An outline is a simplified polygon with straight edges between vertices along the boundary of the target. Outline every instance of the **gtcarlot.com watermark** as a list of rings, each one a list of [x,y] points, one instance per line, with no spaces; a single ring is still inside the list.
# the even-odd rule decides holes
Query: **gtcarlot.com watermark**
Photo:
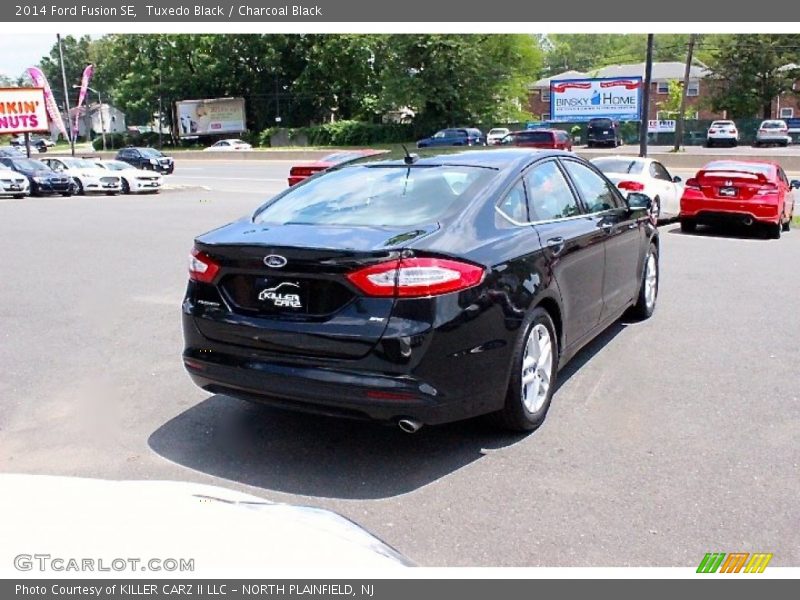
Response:
[[[178,558],[142,558],[128,557],[102,558],[53,556],[49,554],[41,553],[37,554],[19,554],[14,557],[14,566],[17,571],[58,572],[140,572],[144,571],[155,572],[193,572],[195,568],[194,559]]]

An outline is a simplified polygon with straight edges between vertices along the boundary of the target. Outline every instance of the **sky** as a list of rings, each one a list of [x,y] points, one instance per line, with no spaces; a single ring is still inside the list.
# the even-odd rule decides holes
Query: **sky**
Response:
[[[47,55],[52,47],[56,42],[56,34],[52,33],[42,34],[31,33],[19,34],[9,34],[4,32],[0,39],[0,73],[11,77],[15,79],[23,73],[26,68],[38,64],[43,55]],[[64,31],[61,36],[72,35],[79,38],[83,33]],[[100,37],[96,34],[91,37]]]

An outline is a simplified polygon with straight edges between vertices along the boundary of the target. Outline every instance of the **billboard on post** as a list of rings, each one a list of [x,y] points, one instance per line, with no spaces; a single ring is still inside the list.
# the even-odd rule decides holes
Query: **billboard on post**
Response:
[[[240,133],[246,130],[245,117],[245,103],[243,98],[220,98],[216,99],[188,100],[176,102],[175,107],[177,128],[179,133],[179,137],[191,137],[232,133]]]
[[[608,118],[618,121],[636,121],[640,119],[641,94],[643,86],[641,77],[550,80],[550,119],[556,122],[582,122],[594,118]]]
[[[44,132],[49,130],[47,111],[44,90],[40,88],[0,88],[0,135],[7,134],[14,134],[30,132]]]

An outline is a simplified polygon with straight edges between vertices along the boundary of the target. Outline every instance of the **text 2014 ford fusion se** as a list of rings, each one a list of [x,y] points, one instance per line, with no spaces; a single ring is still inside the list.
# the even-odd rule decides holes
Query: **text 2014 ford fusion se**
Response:
[[[659,238],[648,216],[649,198],[634,193],[626,200],[596,168],[579,158],[563,152],[505,149],[385,160],[370,159],[320,174],[282,192],[247,217],[197,237],[190,261],[190,280],[183,305],[184,363],[194,382],[205,390],[295,410],[395,422],[407,430],[493,412],[501,425],[516,430],[533,430],[546,418],[558,371],[584,345],[627,311],[647,319],[655,309],[659,278]]]

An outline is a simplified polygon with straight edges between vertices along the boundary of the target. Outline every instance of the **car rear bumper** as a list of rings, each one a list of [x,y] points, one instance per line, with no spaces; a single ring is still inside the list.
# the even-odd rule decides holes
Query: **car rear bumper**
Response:
[[[247,348],[210,340],[199,331],[192,316],[184,312],[183,323],[185,346],[183,354],[184,366],[194,383],[208,392],[230,396],[292,410],[351,418],[395,422],[402,418],[412,418],[426,424],[437,424],[459,420],[498,410],[504,405],[505,387],[489,374],[475,367],[475,355],[449,362],[447,369],[437,369],[417,363],[413,367],[403,368],[388,361],[378,350],[361,359],[346,360],[314,359],[289,355],[270,355]],[[446,357],[425,355],[422,360],[439,366]],[[447,371],[438,381],[418,373],[435,373]]]
[[[681,203],[679,218],[686,220],[690,219],[700,223],[712,224],[719,223],[746,223],[751,220],[766,223],[778,223],[780,219],[780,210],[777,203],[768,203],[753,201],[716,200],[707,202],[703,201],[688,201],[684,199]]]
[[[756,143],[768,143],[787,144],[791,142],[791,137],[787,135],[762,136],[760,135],[756,137]]]

